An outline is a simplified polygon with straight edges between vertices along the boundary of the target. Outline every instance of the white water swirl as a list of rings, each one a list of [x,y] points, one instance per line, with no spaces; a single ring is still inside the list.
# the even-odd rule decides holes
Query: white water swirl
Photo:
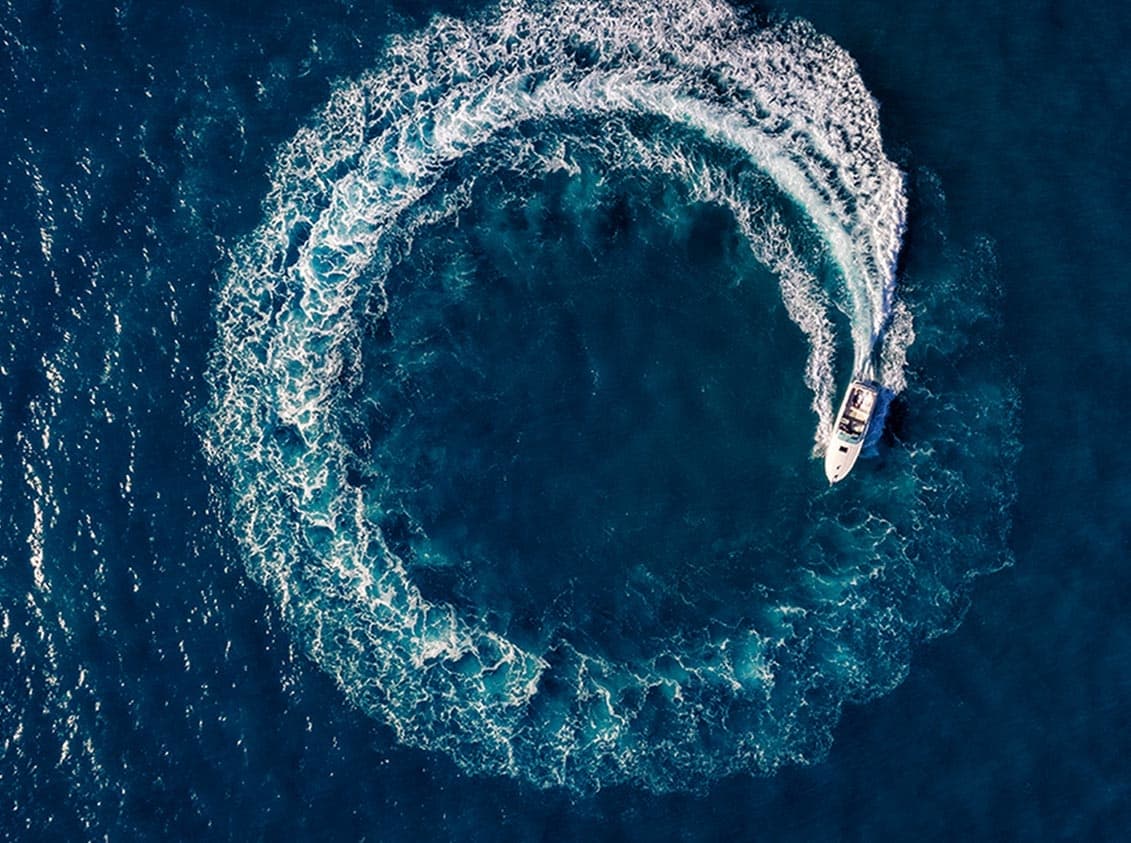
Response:
[[[691,198],[729,208],[757,257],[777,275],[787,312],[808,338],[809,360],[803,376],[813,392],[819,445],[828,433],[835,389],[833,355],[838,324],[850,329],[856,369],[871,364],[876,343],[896,316],[881,356],[881,378],[898,391],[911,318],[893,304],[894,268],[907,210],[901,174],[882,152],[877,110],[849,55],[802,21],[759,27],[719,0],[509,5],[481,22],[438,18],[425,31],[393,41],[377,70],[336,90],[327,106],[280,154],[263,224],[239,251],[217,298],[218,339],[210,377],[214,396],[206,447],[233,484],[235,528],[254,575],[272,591],[311,654],[358,705],[392,727],[401,742],[447,752],[466,768],[586,789],[627,781],[658,790],[681,788],[743,769],[763,772],[820,755],[843,698],[861,695],[868,678],[850,647],[821,649],[806,630],[819,613],[811,607],[768,604],[746,626],[657,642],[652,658],[621,664],[560,640],[544,653],[527,651],[481,621],[425,599],[370,517],[371,501],[347,479],[348,450],[337,424],[342,402],[359,375],[363,323],[384,308],[384,276],[417,232],[451,217],[470,193],[465,182],[503,170],[534,175],[571,166],[571,150],[596,151],[613,167],[662,171],[686,186]],[[821,283],[779,213],[701,153],[704,147],[735,154],[800,212],[837,274],[836,283]],[[849,577],[820,584],[831,611],[848,612],[865,584]],[[881,518],[854,525],[852,539],[882,546],[893,529]]]

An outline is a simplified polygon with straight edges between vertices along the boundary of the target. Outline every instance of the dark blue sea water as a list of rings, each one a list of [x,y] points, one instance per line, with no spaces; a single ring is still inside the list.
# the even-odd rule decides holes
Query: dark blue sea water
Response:
[[[1127,219],[1131,17],[1116,6],[784,2],[739,8],[714,0],[487,6],[476,4],[81,4],[60,1],[0,7],[0,640],[0,837],[7,839],[687,840],[1120,839],[1131,825],[1131,745],[1122,722],[1131,699],[1129,459],[1121,446],[1130,354],[1119,224]],[[884,384],[886,421],[848,480],[829,488],[820,465],[836,400],[857,370]]]

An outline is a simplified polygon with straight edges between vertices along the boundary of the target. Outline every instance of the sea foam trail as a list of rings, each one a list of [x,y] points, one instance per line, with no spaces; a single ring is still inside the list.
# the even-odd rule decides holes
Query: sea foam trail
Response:
[[[649,115],[693,130],[706,141],[738,148],[800,208],[818,231],[843,280],[832,302],[847,314],[852,333],[855,371],[867,365],[891,311],[895,265],[905,213],[902,176],[882,153],[876,108],[848,55],[803,23],[752,33],[726,6],[689,4],[661,11],[614,4],[603,17],[578,4],[563,4],[537,18],[515,7],[487,26],[441,18],[427,36],[396,41],[383,70],[337,92],[320,126],[299,136],[282,161],[281,181],[298,205],[282,209],[277,222],[293,239],[295,224],[314,226],[296,272],[311,271],[311,259],[326,260],[319,247],[350,255],[353,269],[369,265],[385,230],[398,225],[401,213],[430,190],[452,164],[518,125],[584,115]],[[766,225],[749,226],[751,247],[779,273],[789,313],[808,336],[811,358],[808,370],[818,419],[818,444],[830,426],[833,343],[827,295]],[[703,199],[727,202],[743,218],[746,197],[713,196],[705,190]],[[331,278],[351,295],[352,273],[344,267]],[[354,162],[347,178],[336,177],[343,157]]]
[[[685,185],[691,198],[729,208],[754,253],[778,276],[785,308],[810,343],[804,379],[813,391],[819,444],[830,430],[836,325],[848,324],[857,370],[870,362],[893,309],[893,271],[906,215],[902,176],[882,152],[876,106],[846,53],[802,21],[758,28],[722,2],[679,0],[672,2],[561,3],[540,9],[513,3],[484,21],[436,20],[423,32],[393,40],[378,70],[337,90],[326,107],[280,154],[263,224],[239,252],[217,298],[218,337],[210,378],[214,396],[206,448],[232,480],[236,529],[254,574],[275,594],[312,655],[361,707],[390,725],[406,744],[446,751],[466,768],[584,789],[631,781],[656,790],[683,788],[739,770],[766,771],[821,755],[842,699],[866,694],[870,675],[852,645],[834,642],[844,619],[829,618],[820,636],[802,627],[864,601],[852,577],[814,583],[808,606],[766,605],[746,627],[707,632],[692,646],[682,638],[657,643],[652,658],[620,664],[561,640],[545,652],[529,652],[474,618],[425,599],[368,514],[373,503],[348,480],[349,449],[337,424],[351,384],[359,381],[363,325],[386,307],[385,275],[417,233],[451,216],[469,194],[465,183],[503,169],[533,175],[571,167],[571,147],[595,150],[610,168],[658,170]],[[882,517],[855,526],[851,537],[880,546],[894,530]],[[739,155],[751,177],[739,178],[702,153],[715,147]],[[883,377],[900,382],[905,348],[885,349]],[[814,270],[813,245],[835,269],[835,281],[823,284]],[[888,344],[913,338],[907,311]]]

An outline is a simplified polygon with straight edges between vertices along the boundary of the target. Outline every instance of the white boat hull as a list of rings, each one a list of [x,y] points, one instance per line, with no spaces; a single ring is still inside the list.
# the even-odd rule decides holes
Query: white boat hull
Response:
[[[855,379],[847,389],[834,423],[834,428],[825,451],[825,472],[830,484],[844,479],[854,466],[862,449],[878,402],[879,390],[874,383]]]
[[[835,436],[830,441],[825,454],[825,472],[830,484],[838,482],[844,478],[851,470],[855,464],[862,448],[862,443],[852,444],[839,441]]]

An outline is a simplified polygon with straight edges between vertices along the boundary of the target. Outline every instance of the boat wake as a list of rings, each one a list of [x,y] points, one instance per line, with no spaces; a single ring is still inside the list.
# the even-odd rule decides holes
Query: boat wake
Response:
[[[878,378],[890,391],[902,391],[910,344],[924,329],[912,325],[911,307],[894,299],[894,268],[907,216],[903,176],[882,152],[877,110],[849,55],[801,21],[761,26],[717,1],[509,4],[481,21],[438,18],[425,31],[393,40],[376,71],[336,89],[328,104],[280,153],[262,225],[239,249],[216,300],[218,335],[210,377],[213,396],[204,444],[231,484],[233,525],[253,575],[273,593],[309,652],[357,705],[391,727],[403,743],[446,752],[463,768],[586,791],[626,781],[657,791],[692,788],[736,771],[766,772],[821,757],[844,701],[866,699],[894,686],[906,672],[910,643],[954,625],[971,574],[1001,566],[1004,557],[963,546],[968,537],[1002,534],[1009,473],[987,482],[961,540],[922,526],[959,513],[957,500],[934,494],[978,481],[964,468],[940,467],[933,449],[971,434],[960,421],[918,431],[918,442],[886,458],[896,491],[862,482],[850,506],[821,495],[764,551],[797,575],[763,587],[741,619],[651,641],[647,655],[618,661],[564,634],[542,647],[521,646],[483,612],[427,599],[380,526],[380,486],[359,483],[351,469],[359,455],[342,429],[364,370],[364,338],[390,307],[386,279],[422,234],[455,223],[481,181],[503,173],[527,183],[595,159],[611,172],[660,174],[682,186],[689,200],[720,207],[732,215],[752,252],[777,277],[786,311],[808,340],[804,381],[812,392],[818,449],[831,429],[837,330],[848,332],[856,370],[878,359]],[[967,398],[1009,404],[1008,394],[973,391]],[[1004,411],[1000,436],[1011,439],[1010,414]]]

